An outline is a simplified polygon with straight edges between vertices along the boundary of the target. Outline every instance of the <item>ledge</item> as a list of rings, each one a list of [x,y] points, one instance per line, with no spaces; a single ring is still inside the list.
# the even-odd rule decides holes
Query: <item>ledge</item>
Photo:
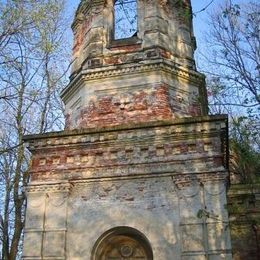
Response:
[[[177,76],[188,80],[192,82],[197,82],[203,83],[205,79],[204,75],[198,72],[178,65],[172,61],[167,60],[160,58],[152,60],[145,60],[141,63],[124,63],[116,65],[103,66],[96,68],[90,68],[83,70],[82,68],[78,71],[70,82],[61,92],[61,97],[64,101],[69,94],[69,93],[73,93],[79,86],[82,82],[87,81],[107,78],[116,77],[124,75],[134,74],[139,73],[146,73],[149,71],[156,71],[160,70],[165,71],[171,73],[175,77]]]
[[[26,142],[33,140],[39,139],[54,138],[59,137],[74,136],[84,134],[89,134],[107,132],[111,132],[123,130],[139,129],[144,128],[149,128],[161,126],[180,125],[199,123],[212,122],[217,121],[221,121],[226,123],[226,127],[227,129],[228,115],[211,115],[209,116],[193,117],[189,117],[185,118],[169,120],[149,122],[134,124],[128,124],[110,127],[98,128],[87,128],[81,129],[67,130],[56,132],[51,132],[43,134],[26,135],[22,138]]]
[[[139,37],[134,36],[132,37],[112,40],[108,47],[110,50],[110,48],[121,47],[126,46],[137,45],[141,44],[141,40],[139,39],[137,38]]]

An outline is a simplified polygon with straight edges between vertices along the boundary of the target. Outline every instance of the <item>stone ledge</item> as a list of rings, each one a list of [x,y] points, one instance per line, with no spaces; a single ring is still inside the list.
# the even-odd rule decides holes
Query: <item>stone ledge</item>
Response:
[[[68,130],[56,132],[52,132],[44,134],[27,135],[23,137],[24,142],[28,142],[34,140],[52,138],[68,137],[87,134],[102,133],[119,131],[128,130],[140,129],[145,128],[149,128],[165,126],[171,126],[184,125],[198,123],[206,123],[217,122],[221,121],[226,124],[225,131],[227,128],[228,115],[210,115],[212,116],[193,117],[189,117],[177,119],[169,120],[158,121],[135,124],[127,124],[118,126],[101,128],[86,128],[82,129]]]
[[[146,73],[150,71],[156,71],[160,70],[165,71],[170,73],[174,76],[176,76],[198,83],[204,83],[205,77],[204,75],[196,71],[187,69],[186,67],[178,66],[174,63],[170,61],[162,59],[156,59],[158,60],[146,61],[142,62],[141,64],[137,63],[133,64],[128,64],[110,65],[99,68],[95,68],[91,69],[81,70],[75,78],[73,78],[69,84],[61,93],[61,97],[64,101],[67,95],[72,91],[79,86],[79,82],[87,80],[89,81],[104,78],[110,78],[116,76],[133,74],[145,72]]]
[[[172,182],[180,189],[184,187],[189,186],[195,182],[202,184],[208,182],[213,182],[226,181],[229,174],[225,171],[219,171],[215,172],[211,172],[189,173],[181,173],[183,174],[177,173],[175,174],[171,173],[149,174],[145,174],[122,176],[103,176],[102,178],[99,176],[89,178],[85,178],[65,180],[47,180],[41,181],[39,180],[33,181],[25,188],[25,192],[45,193],[48,192],[62,192],[66,191],[69,192],[72,187],[77,184],[81,184],[98,182],[102,183],[106,182],[121,181],[144,179],[157,179],[158,177],[163,178],[171,178]]]

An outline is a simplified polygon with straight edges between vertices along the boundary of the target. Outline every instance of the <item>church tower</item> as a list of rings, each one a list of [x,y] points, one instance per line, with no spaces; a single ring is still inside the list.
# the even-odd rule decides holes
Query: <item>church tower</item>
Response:
[[[192,13],[190,0],[81,0],[72,27],[74,35],[73,64],[69,85],[60,93],[65,106],[66,126],[64,131],[24,137],[32,154],[31,181],[27,187],[27,207],[23,259],[45,259],[96,260],[119,259],[174,260],[207,260],[232,259],[226,205],[226,186],[228,177],[227,160],[227,117],[222,115],[208,116],[205,77],[196,70],[194,55],[196,43],[192,27]]]

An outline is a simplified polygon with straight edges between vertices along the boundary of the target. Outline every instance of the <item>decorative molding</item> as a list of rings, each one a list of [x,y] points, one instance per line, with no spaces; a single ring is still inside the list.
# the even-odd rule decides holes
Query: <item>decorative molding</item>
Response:
[[[204,138],[214,136],[214,135],[219,136],[219,133],[226,130],[226,117],[222,117],[220,120],[213,116],[209,117],[204,117],[177,119],[171,121],[153,122],[145,124],[140,123],[136,126],[122,126],[110,128],[98,129],[87,129],[83,131],[77,130],[59,132],[42,135],[33,135],[24,137],[24,140],[29,142],[29,149],[32,150],[38,148],[42,149],[48,147],[69,146],[79,144],[85,144],[103,142],[108,142],[120,140],[120,142],[127,140],[147,139],[148,138],[157,138],[155,139],[166,137],[172,140],[189,139],[191,140],[199,137]],[[196,119],[205,119],[205,121],[196,121]]]
[[[222,189],[218,190],[219,189],[215,190],[216,189],[216,185],[214,190],[214,185],[210,185],[210,191],[206,186],[205,184],[204,187],[204,192],[208,195],[212,196],[213,197],[217,197],[226,192],[227,190],[227,183],[224,184],[226,185],[223,185]]]
[[[25,190],[26,193],[43,193],[54,192],[63,193],[67,193],[69,192],[71,188],[71,184],[67,182],[65,183],[47,184],[46,182],[42,183],[34,184],[31,182],[31,184],[26,187]]]
[[[68,180],[73,179],[77,180],[82,178],[85,179],[112,178],[130,177],[155,176],[158,174],[181,174],[183,176],[192,172],[195,179],[198,174],[203,172],[207,172],[226,171],[223,166],[219,167],[215,166],[213,161],[206,163],[202,160],[198,160],[194,159],[189,161],[189,165],[184,164],[185,159],[178,161],[163,162],[156,160],[158,161],[137,164],[137,163],[128,165],[127,163],[124,165],[115,164],[113,165],[99,165],[86,167],[74,166],[69,167],[65,167],[61,169],[54,168],[44,169],[36,169],[31,170],[32,176],[32,180],[43,181],[43,180],[47,181]],[[194,170],[191,169],[191,164],[193,164]],[[207,171],[210,167],[211,171]]]
[[[25,189],[27,193],[46,193],[51,192],[56,193],[54,192],[70,193],[72,188],[77,184],[91,183],[98,182],[106,182],[127,180],[134,179],[140,179],[140,180],[152,178],[159,178],[157,177],[164,178],[171,177],[174,184],[176,188],[180,190],[186,187],[190,187],[197,183],[197,185],[203,185],[209,182],[214,182],[218,183],[223,181],[226,183],[228,175],[226,171],[221,172],[221,171],[217,172],[185,173],[160,173],[160,175],[156,174],[148,174],[130,175],[122,176],[124,175],[116,176],[108,176],[104,174],[103,176],[95,176],[93,170],[93,175],[88,178],[86,176],[82,176],[78,179],[72,179],[64,184],[59,183],[55,184],[54,183],[50,184],[46,184],[47,180],[46,178],[45,182],[34,184],[33,182],[28,186]],[[66,197],[67,195],[63,195]]]
[[[66,100],[66,97],[71,94],[82,85],[84,81],[96,80],[98,79],[115,77],[132,74],[147,72],[151,72],[153,71],[157,73],[161,70],[162,71],[167,72],[176,77],[176,76],[189,81],[189,82],[193,82],[197,83],[204,84],[205,76],[202,74],[186,68],[181,66],[178,66],[172,62],[161,59],[151,61],[144,61],[141,65],[140,63],[136,64],[123,64],[119,66],[109,66],[100,68],[83,70],[78,74],[62,92],[61,95],[62,99]]]
[[[181,174],[172,176],[172,179],[174,183],[178,189],[182,189],[187,187],[191,187],[194,186],[194,183],[197,183],[197,185],[203,185],[209,182],[218,182],[225,181],[226,183],[228,176],[228,172],[216,172],[214,173],[206,173],[194,174],[196,173],[185,174],[181,175]]]

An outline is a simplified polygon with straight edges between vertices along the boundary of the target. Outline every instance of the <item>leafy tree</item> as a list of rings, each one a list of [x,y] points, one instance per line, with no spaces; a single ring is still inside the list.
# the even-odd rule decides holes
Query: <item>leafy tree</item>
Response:
[[[260,179],[260,142],[260,133],[255,127],[255,123],[254,119],[243,117],[238,117],[233,120],[231,125],[230,154],[230,168],[232,175],[232,181],[242,183],[251,183],[258,182]]]
[[[232,1],[226,1],[225,5],[221,6],[219,10],[210,15],[210,25],[211,29],[207,37],[209,39],[208,44],[210,51],[207,55],[207,64],[211,64],[211,70],[206,72],[211,76],[211,93],[215,96],[215,105],[222,105],[241,106],[247,109],[247,112],[255,113],[260,111],[260,40],[260,31],[259,27],[260,21],[260,4],[255,2],[250,2],[247,4],[233,4]]]
[[[230,140],[231,170],[237,174],[241,182],[249,182],[256,181],[260,170],[259,163],[259,159],[260,145],[259,147],[260,119],[259,115],[260,109],[260,30],[259,26],[260,22],[260,3],[252,1],[246,3],[238,3],[237,1],[227,0],[218,9],[213,11],[209,16],[209,21],[210,29],[207,35],[207,50],[202,55],[205,69],[204,70],[208,78],[208,92],[210,104],[210,109],[212,113],[225,113],[229,114],[230,120]]]
[[[40,1],[28,0],[9,0],[1,1],[0,8],[0,123],[0,225],[0,249],[1,259],[17,259],[19,255],[24,224],[25,195],[23,189],[29,181],[28,168],[30,164],[30,156],[26,150],[22,139],[25,134],[38,133],[59,129],[63,126],[63,115],[61,102],[58,97],[60,91],[66,84],[65,74],[68,68],[67,59],[68,61],[67,49],[64,45],[65,41],[65,32],[68,26],[64,13],[64,0],[44,0]]]

